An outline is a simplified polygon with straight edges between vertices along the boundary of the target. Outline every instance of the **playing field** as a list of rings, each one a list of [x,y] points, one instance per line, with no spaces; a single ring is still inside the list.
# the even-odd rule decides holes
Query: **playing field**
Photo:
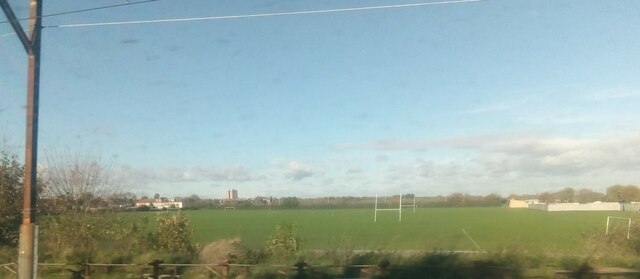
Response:
[[[482,250],[507,249],[526,249],[530,251],[566,251],[579,252],[583,247],[584,235],[605,233],[606,216],[618,216],[633,217],[628,212],[544,212],[525,209],[490,208],[423,208],[414,213],[409,209],[403,211],[403,221],[398,223],[398,212],[379,212],[378,221],[373,223],[373,210],[355,209],[283,210],[237,210],[233,211],[213,210],[184,211],[191,217],[195,241],[202,245],[218,239],[238,237],[249,247],[260,247],[274,231],[277,224],[284,222],[297,225],[304,249],[326,249],[341,248],[357,250],[478,250],[470,238],[472,238]],[[469,237],[464,234],[463,229],[468,233]]]

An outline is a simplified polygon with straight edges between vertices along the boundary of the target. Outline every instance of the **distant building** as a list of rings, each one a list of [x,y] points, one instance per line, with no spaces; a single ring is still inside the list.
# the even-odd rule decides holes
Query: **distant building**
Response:
[[[530,204],[538,204],[540,200],[536,199],[520,200],[514,199],[510,199],[508,203],[508,207],[511,208],[528,208]]]
[[[273,202],[273,198],[272,197],[268,197],[258,196],[257,197],[250,199],[249,199],[252,205],[257,206],[271,206]]]
[[[135,202],[135,207],[147,206],[151,208],[163,209],[164,208],[183,208],[183,202],[181,201],[177,201],[173,199],[148,199],[146,200],[139,200]]]
[[[238,191],[234,189],[231,189],[226,191],[226,200],[230,200],[234,201],[238,200]]]
[[[578,203],[565,203],[543,204],[529,204],[528,208],[531,209],[545,211],[620,211],[624,209],[623,204],[616,202],[595,202],[593,203],[580,204]]]

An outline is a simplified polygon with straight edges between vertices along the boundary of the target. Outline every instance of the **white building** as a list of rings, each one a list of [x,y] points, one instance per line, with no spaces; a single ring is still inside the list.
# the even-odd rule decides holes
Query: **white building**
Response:
[[[532,199],[522,200],[514,199],[510,199],[508,202],[508,207],[511,208],[528,208],[530,204],[537,204],[539,203],[538,199]]]
[[[580,204],[578,203],[565,203],[543,204],[529,204],[527,208],[531,209],[545,211],[619,211],[623,209],[622,204],[617,202],[595,202],[593,203]]]
[[[164,200],[158,199],[150,199],[146,200],[140,200],[136,201],[135,205],[136,207],[147,206],[154,208],[162,209],[165,208],[183,208],[183,203],[180,201],[176,201],[173,199]]]

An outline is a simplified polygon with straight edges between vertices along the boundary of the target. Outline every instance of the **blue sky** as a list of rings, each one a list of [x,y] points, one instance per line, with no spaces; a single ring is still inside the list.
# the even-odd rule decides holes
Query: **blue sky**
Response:
[[[485,194],[533,193],[570,187],[600,190],[615,184],[640,184],[637,174],[640,169],[640,89],[640,36],[640,1],[546,1],[490,0],[484,1],[332,13],[127,25],[44,29],[40,113],[40,163],[55,150],[71,148],[97,154],[110,161],[123,189],[139,194],[177,196],[196,194],[205,197],[222,197],[227,188],[238,188],[240,196],[325,196],[411,193],[433,195],[454,193]],[[274,13],[419,3],[430,1],[249,1],[161,0],[153,2],[97,11],[44,18],[44,26],[89,23]],[[19,151],[23,149],[26,57],[15,35],[0,36],[0,131]],[[124,0],[61,0],[45,2],[44,14],[125,3]],[[19,16],[26,17],[26,1],[9,0]],[[9,24],[0,24],[0,35],[12,33]]]

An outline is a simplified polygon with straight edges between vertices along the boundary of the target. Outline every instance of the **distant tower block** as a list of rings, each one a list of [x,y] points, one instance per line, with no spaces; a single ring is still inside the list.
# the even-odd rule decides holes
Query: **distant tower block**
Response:
[[[234,200],[232,201],[238,200],[238,191],[234,189],[231,189],[226,191],[226,200]]]

